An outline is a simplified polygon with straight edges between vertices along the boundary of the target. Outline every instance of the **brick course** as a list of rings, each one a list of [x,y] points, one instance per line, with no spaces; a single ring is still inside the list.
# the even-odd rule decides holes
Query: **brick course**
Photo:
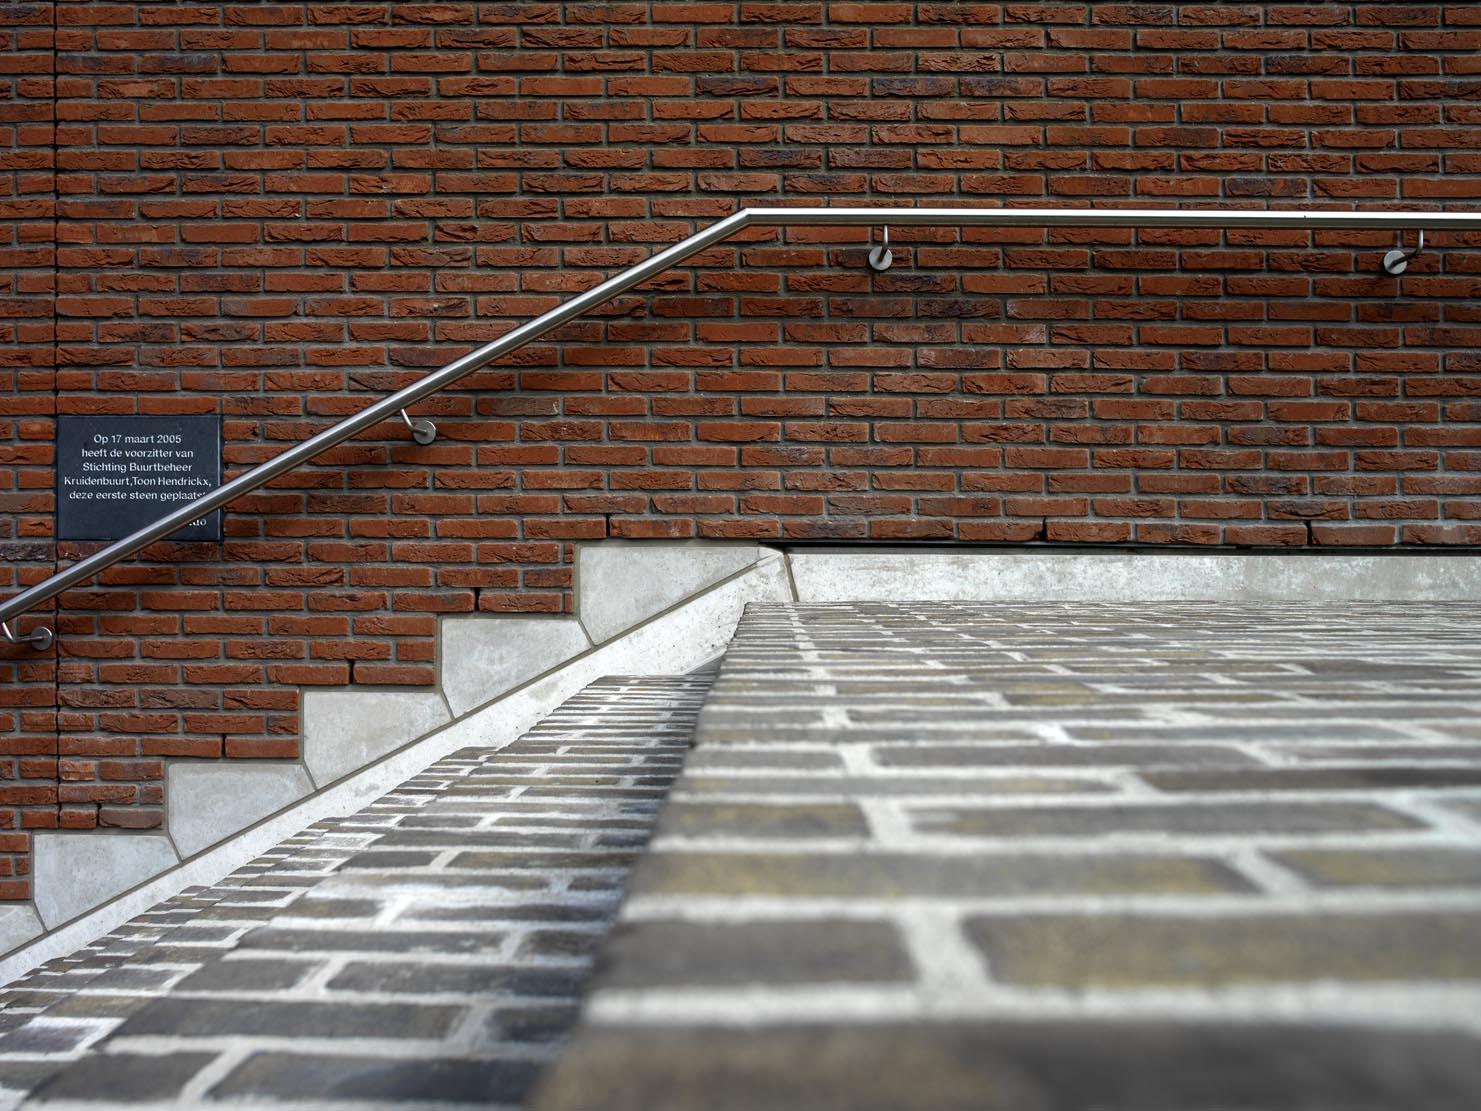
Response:
[[[53,541],[51,443],[55,413],[219,413],[228,471],[238,471],[739,206],[782,203],[1471,206],[1481,195],[1473,87],[1481,19],[1473,5],[382,3],[208,5],[16,3],[2,11],[5,162],[0,168],[0,505],[1,591],[36,581],[91,546]],[[860,230],[797,229],[726,244],[417,407],[443,431],[428,448],[388,425],[234,505],[222,544],[164,544],[62,598],[57,659],[0,647],[0,897],[25,897],[25,828],[157,824],[163,758],[294,756],[300,686],[429,683],[438,614],[569,610],[571,543],[608,536],[1312,546],[1481,544],[1481,402],[1478,238],[1436,242],[1398,282],[1377,270],[1389,233],[928,229],[894,233],[895,268],[873,275]]]

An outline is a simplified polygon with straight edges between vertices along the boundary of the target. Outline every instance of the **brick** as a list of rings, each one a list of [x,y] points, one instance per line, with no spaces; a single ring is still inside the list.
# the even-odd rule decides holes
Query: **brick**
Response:
[[[42,1098],[60,1100],[93,1100],[103,1098],[138,1101],[174,1098],[199,1071],[216,1059],[212,1053],[177,1053],[165,1055],[123,1054],[87,1060],[56,1076],[37,1091]]]
[[[260,1052],[251,1056],[211,1089],[213,1094],[224,1098],[236,1097],[293,1099],[307,1090],[326,1091],[340,1099],[517,1103],[530,1086],[537,1066],[529,1061],[498,1059],[477,1061],[453,1058],[426,1058],[404,1061],[343,1055]]]
[[[660,825],[661,834],[694,838],[723,838],[727,836],[787,839],[867,836],[869,828],[862,810],[854,803],[798,803],[790,805],[755,803],[703,802],[677,799],[667,803]]]
[[[619,926],[607,943],[606,957],[610,970],[600,981],[603,988],[683,986],[739,987],[755,984],[793,985],[862,982],[897,982],[912,979],[914,969],[891,925],[880,922],[816,919],[804,922],[695,923],[652,921]]]
[[[908,1106],[923,1111],[948,1111],[1001,1098],[999,1106],[1181,1108],[1227,1104],[1230,1091],[1239,1090],[1258,1106],[1343,1105],[1379,1101],[1398,1106],[1413,1098],[1444,1108],[1452,1091],[1474,1091],[1477,1081],[1465,1036],[1286,1024],[1270,1028],[1197,1022],[998,1021],[981,1023],[939,1021],[877,1022],[845,1029],[813,1022],[757,1029],[719,1026],[600,1028],[579,1033],[542,1085],[533,1106],[539,1111],[567,1111],[600,1103],[614,1111],[680,1111],[700,1103],[724,1111],[761,1107],[803,1111],[881,1111]]]
[[[1161,790],[1175,792],[1220,790],[1358,790],[1376,788],[1414,788],[1462,786],[1481,782],[1481,769],[1461,768],[1428,768],[1421,766],[1352,766],[1348,767],[1282,769],[1275,775],[1272,769],[1233,769],[1226,771],[1177,770],[1146,772],[1145,779]],[[1417,707],[1405,707],[1405,713],[1415,714]]]
[[[1271,854],[1274,858],[1319,887],[1474,887],[1481,882],[1481,855],[1474,851],[1442,848],[1388,850],[1334,849],[1305,849]]]
[[[863,898],[883,893],[929,897],[1050,893],[1106,894],[1160,891],[1205,894],[1245,889],[1246,882],[1217,862],[1191,857],[1119,857],[1110,861],[1092,857],[1039,858],[1019,856],[923,859],[905,854],[877,854],[865,860],[853,856],[784,854],[683,852],[650,857],[636,870],[631,889],[635,894],[700,896],[726,893],[761,896]]]
[[[1297,982],[1336,979],[1366,982],[1475,976],[1481,953],[1468,940],[1478,924],[1472,915],[1429,912],[1411,915],[1336,914],[1319,919],[1256,915],[1200,921],[1195,931],[1178,918],[1107,916],[1067,918],[1023,914],[1012,919],[972,918],[963,927],[989,960],[996,976],[1006,982],[1072,988],[1174,985],[1207,986],[1278,981]]]
[[[1341,832],[1378,832],[1418,828],[1416,821],[1373,803],[1282,804],[1275,802],[1242,803],[1200,800],[1186,805],[1144,804],[1133,805],[1119,804],[1084,807],[1038,806],[1026,809],[993,809],[962,806],[918,808],[912,812],[912,822],[924,832],[980,837],[1051,836],[1104,836],[1141,833],[1176,834],[1183,837]]]

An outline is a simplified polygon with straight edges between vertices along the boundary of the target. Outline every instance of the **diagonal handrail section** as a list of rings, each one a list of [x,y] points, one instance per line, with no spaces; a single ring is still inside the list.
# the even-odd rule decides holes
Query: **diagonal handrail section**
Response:
[[[1481,231],[1481,212],[1232,209],[942,208],[779,208],[745,208],[634,265],[406,387],[387,396],[209,492],[0,603],[0,629],[8,641],[28,641],[42,650],[51,644],[52,632],[44,627],[16,635],[9,625],[15,618],[203,516],[218,509],[382,421],[626,291],[662,273],[700,251],[748,227],[843,226],[884,227],[952,226],[961,227],[1051,227],[1300,228],[1312,230],[1383,229],[1402,231]]]

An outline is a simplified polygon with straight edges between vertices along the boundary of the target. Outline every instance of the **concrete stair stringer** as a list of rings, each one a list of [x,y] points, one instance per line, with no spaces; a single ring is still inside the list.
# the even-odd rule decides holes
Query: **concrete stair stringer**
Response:
[[[359,807],[458,746],[511,741],[583,685],[607,673],[677,674],[722,654],[746,601],[1101,601],[1305,599],[1481,600],[1481,559],[1469,554],[1089,552],[808,548],[787,554],[750,542],[610,542],[578,546],[574,616],[480,615],[443,618],[437,689],[310,689],[303,694],[304,754],[300,761],[171,761],[167,772],[165,828],[151,831],[36,832],[38,901],[0,905],[0,978],[8,979],[55,955],[69,952],[189,885],[210,883],[311,823]],[[66,882],[71,893],[39,891]]]
[[[676,675],[694,670],[722,654],[748,602],[795,601],[784,554],[743,542],[732,557],[717,558],[714,544],[623,545],[633,556],[633,572],[683,581],[691,592],[674,602],[671,591],[656,591],[646,613],[629,599],[608,621],[624,629],[594,644],[578,616],[558,618],[495,615],[443,619],[438,689],[313,689],[303,693],[303,757],[296,761],[172,761],[166,772],[166,825],[162,830],[36,833],[38,900],[0,908],[0,984],[78,948],[188,887],[211,884],[320,819],[352,813],[454,750],[470,745],[499,746],[511,742],[590,682],[610,674]],[[621,564],[608,560],[585,570],[587,593],[604,590],[603,576],[621,575]],[[481,656],[497,673],[481,687],[469,680],[467,662]],[[528,654],[503,650],[521,632],[533,639]],[[701,556],[699,569],[682,569],[689,551]],[[89,874],[98,878],[84,885],[64,881]],[[449,669],[449,643],[457,654]]]

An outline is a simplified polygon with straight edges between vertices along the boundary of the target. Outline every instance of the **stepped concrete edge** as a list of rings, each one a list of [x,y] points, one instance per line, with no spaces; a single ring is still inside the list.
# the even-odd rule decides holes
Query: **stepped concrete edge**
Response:
[[[1314,599],[1481,600],[1481,557],[1448,553],[1331,554],[1067,552],[810,548],[786,553],[750,542],[654,543],[620,541],[578,546],[577,614],[567,619],[508,615],[443,618],[438,690],[314,689],[303,694],[304,756],[301,761],[171,765],[196,769],[186,774],[203,794],[221,793],[244,769],[271,767],[287,783],[301,773],[312,780],[314,791],[267,815],[221,809],[177,846],[172,822],[200,811],[184,798],[168,803],[164,833],[35,834],[38,851],[45,844],[51,876],[76,877],[121,849],[110,843],[155,837],[167,851],[131,856],[125,883],[79,900],[47,893],[0,918],[0,977],[8,978],[71,949],[188,884],[210,882],[272,843],[256,833],[270,829],[272,839],[371,798],[383,787],[458,746],[500,735],[507,743],[581,686],[605,673],[677,674],[722,653],[746,601],[1077,601]],[[466,664],[477,657],[493,662],[499,674],[481,685]],[[624,587],[623,567],[654,589],[645,602]],[[534,660],[509,649],[515,629],[532,638]],[[693,592],[671,602],[676,582]],[[107,908],[96,924],[75,921]],[[58,927],[67,929],[67,940],[53,942]],[[52,883],[38,870],[36,886]],[[582,604],[598,612],[589,622]]]
[[[784,555],[744,542],[736,573],[714,579],[714,545],[692,546],[710,569],[692,579],[705,583],[674,604],[655,599],[651,611],[622,633],[595,645],[585,636],[564,638],[567,654],[553,654],[545,641],[542,671],[509,669],[481,702],[471,704],[465,687],[455,714],[442,690],[312,690],[304,694],[304,756],[300,761],[206,764],[182,762],[169,767],[167,784],[180,784],[180,770],[205,797],[228,795],[243,773],[268,773],[283,804],[264,814],[251,807],[202,809],[184,798],[167,801],[164,831],[104,833],[37,833],[37,857],[45,851],[46,870],[36,869],[37,900],[0,909],[0,982],[8,981],[52,957],[67,953],[188,886],[212,883],[282,839],[323,818],[351,812],[447,753],[467,744],[507,745],[587,683],[610,673],[673,675],[693,670],[722,653],[748,601],[792,601]],[[571,619],[456,618],[466,639],[506,640],[505,624],[553,626]],[[63,881],[99,870],[119,881],[80,886]],[[177,846],[172,821],[181,817],[188,831]],[[664,545],[670,565],[688,545]],[[314,786],[309,793],[289,799],[305,779]],[[145,850],[124,847],[147,842]]]

